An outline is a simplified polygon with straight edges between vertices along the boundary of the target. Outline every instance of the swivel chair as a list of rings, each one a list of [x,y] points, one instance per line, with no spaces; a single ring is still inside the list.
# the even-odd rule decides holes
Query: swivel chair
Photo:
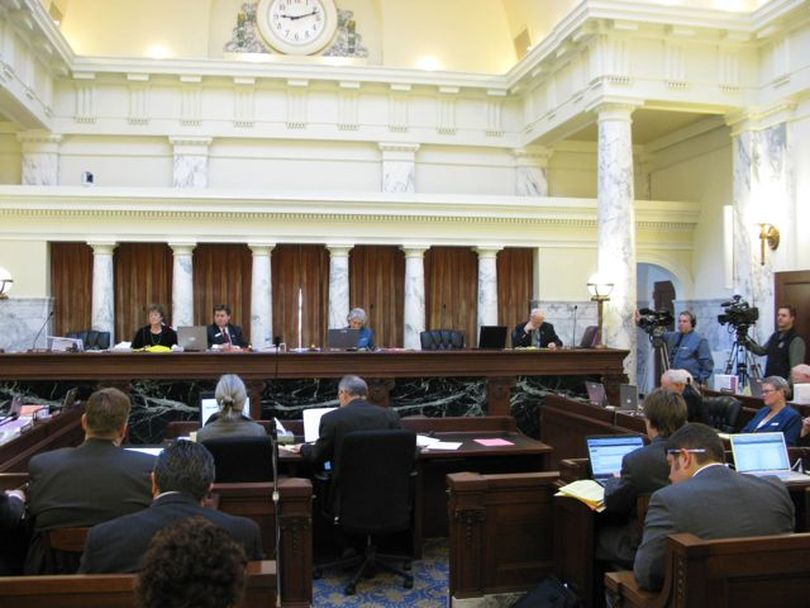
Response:
[[[464,332],[457,330],[437,329],[435,330],[429,330],[420,332],[421,350],[452,350],[464,348]]]
[[[345,595],[354,595],[358,581],[367,571],[381,568],[402,577],[404,588],[412,588],[413,584],[409,557],[390,555],[377,553],[376,540],[378,536],[407,530],[411,527],[413,504],[412,480],[416,453],[416,437],[413,431],[401,429],[374,431],[354,431],[344,437],[337,460],[340,464],[332,478],[332,516],[335,524],[344,534],[365,535],[365,546],[362,554],[349,556],[337,561],[316,566],[313,578],[319,578],[323,569],[359,567],[344,589]],[[404,568],[397,567],[395,563],[404,563]]]
[[[264,482],[273,481],[272,459],[274,446],[270,436],[256,436],[238,437],[218,437],[201,442],[213,454],[216,470],[215,483]]]
[[[721,432],[728,433],[732,433],[737,432],[737,421],[742,409],[741,403],[732,396],[724,395],[722,396],[704,397],[703,399],[707,420],[709,425]]]

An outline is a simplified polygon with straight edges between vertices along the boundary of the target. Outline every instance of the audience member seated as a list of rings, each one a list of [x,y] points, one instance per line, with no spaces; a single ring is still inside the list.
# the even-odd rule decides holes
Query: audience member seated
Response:
[[[351,329],[358,329],[359,333],[357,347],[360,350],[375,350],[374,332],[371,328],[367,326],[368,321],[366,312],[361,308],[353,308],[347,317],[348,327]]]
[[[762,381],[762,399],[765,404],[746,425],[740,432],[745,433],[768,432],[783,432],[787,446],[795,446],[799,440],[802,424],[802,419],[798,412],[786,404],[790,389],[787,381],[779,376],[769,376]]]
[[[669,467],[666,457],[666,439],[687,422],[687,407],[680,394],[661,388],[650,393],[643,402],[646,430],[651,443],[634,451],[623,457],[620,477],[608,481],[605,487],[605,506],[608,513],[625,517],[621,523],[603,526],[599,532],[596,553],[596,558],[623,569],[631,569],[636,550],[641,540],[640,527],[636,512],[637,499],[641,495],[647,495],[669,484]]]
[[[0,534],[2,538],[0,545],[0,576],[22,575],[23,562],[29,538],[27,522],[24,518],[25,506],[25,497],[23,492],[18,490],[11,490],[0,493]]]
[[[213,456],[201,445],[190,441],[178,440],[162,451],[158,458],[151,478],[154,500],[149,508],[93,527],[89,532],[79,571],[85,573],[126,573],[140,570],[150,541],[161,529],[174,527],[181,521],[194,516],[200,516],[225,530],[231,537],[242,545],[249,559],[262,559],[263,554],[259,527],[254,521],[203,507],[201,503],[210,491],[215,477]]]
[[[691,375],[687,370],[681,369],[670,369],[663,373],[661,377],[661,388],[681,394],[686,404],[688,413],[688,422],[695,422],[708,423],[708,418],[705,410],[703,398],[698,390],[694,388],[692,383],[693,379]]]
[[[35,532],[26,560],[26,571],[31,574],[44,573],[45,551],[42,537],[45,531],[56,528],[87,527],[144,509],[149,506],[151,496],[149,476],[155,460],[153,456],[123,449],[119,446],[127,432],[127,424],[130,407],[129,398],[117,388],[105,388],[93,393],[88,400],[81,420],[86,440],[77,448],[64,448],[36,455],[29,462],[30,485],[28,511],[34,520]]]
[[[546,323],[544,314],[540,308],[535,308],[531,310],[529,320],[516,326],[512,333],[512,347],[533,347],[554,349],[562,346],[562,341],[557,335],[551,323]]]
[[[148,306],[147,314],[148,324],[137,331],[131,343],[132,350],[143,349],[148,349],[160,346],[168,349],[177,344],[177,333],[164,322],[166,316],[164,307],[159,304],[152,304]]]
[[[794,386],[798,384],[810,384],[810,365],[804,364],[799,364],[792,368],[791,373],[791,379]],[[810,415],[802,420],[802,427],[800,433],[800,437],[803,439],[809,435],[810,435]]]
[[[244,406],[247,399],[247,392],[244,382],[236,375],[228,374],[222,376],[217,383],[215,391],[215,398],[219,407],[219,412],[216,418],[212,417],[197,434],[197,441],[201,442],[216,438],[251,436],[258,437],[267,435],[264,428],[243,415]]]
[[[666,568],[665,553],[668,535],[687,531],[705,540],[736,537],[760,536],[793,532],[795,523],[793,503],[783,483],[775,478],[744,475],[724,466],[724,450],[722,441],[713,428],[697,423],[689,423],[674,433],[668,440],[667,457],[670,467],[670,485],[659,490],[652,495],[646,517],[642,542],[637,551],[634,564],[634,574],[640,586],[649,590],[659,590],[663,583]]]
[[[137,579],[135,592],[138,606],[145,608],[230,608],[237,605],[244,593],[247,561],[244,551],[226,532],[202,517],[193,517],[157,532],[150,544],[144,560],[144,566]]]

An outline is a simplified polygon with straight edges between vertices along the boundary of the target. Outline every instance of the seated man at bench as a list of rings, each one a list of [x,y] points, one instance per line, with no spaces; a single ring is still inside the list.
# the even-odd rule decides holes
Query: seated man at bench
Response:
[[[642,589],[655,590],[662,588],[665,572],[665,555],[667,535],[688,532],[702,539],[761,536],[793,532],[795,523],[793,503],[783,483],[775,478],[742,475],[724,466],[724,447],[715,430],[703,424],[690,422],[671,435],[668,442],[667,457],[672,485],[662,488],[652,495],[646,517],[642,541],[636,554],[634,565],[635,576]]]
[[[176,525],[179,521],[198,515],[222,528],[243,547],[249,560],[261,560],[263,555],[259,526],[252,520],[231,515],[203,507],[201,503],[211,490],[215,476],[213,457],[203,445],[179,439],[161,452],[157,459],[152,476],[152,489],[154,500],[149,508],[93,527],[89,532],[79,571],[83,573],[122,573],[135,572],[141,569],[144,555],[153,536],[164,528]]]

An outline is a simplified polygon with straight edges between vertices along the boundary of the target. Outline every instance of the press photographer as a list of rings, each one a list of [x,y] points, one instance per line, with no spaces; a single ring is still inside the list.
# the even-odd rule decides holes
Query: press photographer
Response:
[[[712,374],[714,363],[707,341],[695,331],[697,321],[692,311],[682,311],[678,316],[678,331],[665,331],[664,327],[672,321],[670,313],[666,311],[656,311],[649,309],[641,309],[635,313],[636,324],[646,331],[654,340],[658,337],[664,341],[669,357],[669,367],[673,369],[686,369],[698,384],[704,384]]]
[[[745,340],[746,347],[754,354],[762,356],[767,355],[767,360],[764,377],[779,376],[786,379],[790,379],[790,370],[795,366],[805,362],[805,341],[799,336],[794,328],[796,309],[791,305],[783,305],[778,307],[776,321],[778,330],[772,334],[764,346],[760,345],[746,335]],[[735,300],[739,300],[739,296],[735,296]],[[755,307],[748,310],[757,310]]]

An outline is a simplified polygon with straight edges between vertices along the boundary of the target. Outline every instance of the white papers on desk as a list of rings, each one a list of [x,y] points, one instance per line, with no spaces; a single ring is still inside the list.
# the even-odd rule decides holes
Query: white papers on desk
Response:
[[[319,435],[320,420],[323,415],[336,409],[333,407],[323,407],[319,408],[312,408],[303,410],[303,416],[304,438],[305,442],[310,443],[314,442],[318,439]]]
[[[427,446],[423,449],[436,450],[441,450],[452,451],[456,450],[460,448],[463,442],[447,442],[437,441]]]
[[[416,434],[416,445],[420,448],[424,448],[440,442],[440,440],[435,438],[424,435]]]
[[[279,433],[286,433],[287,431],[286,429],[278,418],[274,418],[276,431]]]

